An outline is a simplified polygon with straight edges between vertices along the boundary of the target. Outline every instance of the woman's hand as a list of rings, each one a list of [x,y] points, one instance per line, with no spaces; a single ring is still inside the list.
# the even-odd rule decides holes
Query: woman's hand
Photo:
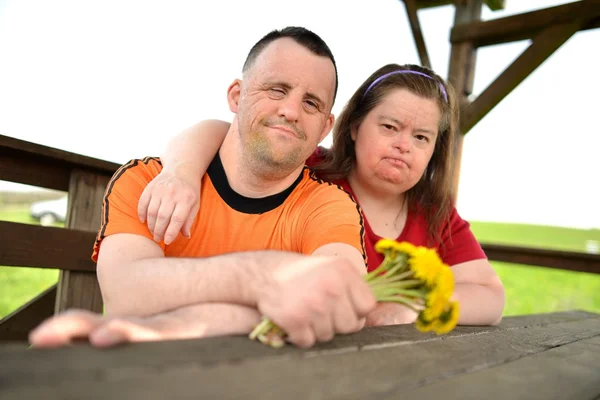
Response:
[[[366,320],[366,326],[374,326],[393,325],[414,323],[417,318],[417,313],[414,311],[403,305],[394,303],[378,303],[374,310],[369,313]]]
[[[164,241],[166,245],[172,243],[180,232],[186,237],[191,237],[191,230],[200,206],[201,175],[193,168],[180,166],[176,172],[164,169],[145,188],[138,203],[138,217],[142,223],[147,222],[148,227],[156,242]]]

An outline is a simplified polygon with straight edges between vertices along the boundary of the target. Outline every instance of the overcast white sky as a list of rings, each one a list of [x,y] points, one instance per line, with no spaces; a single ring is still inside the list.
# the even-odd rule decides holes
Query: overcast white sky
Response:
[[[274,0],[229,1],[31,0],[0,0],[0,133],[14,137],[118,163],[148,155],[158,155],[170,137],[187,126],[206,118],[232,119],[226,104],[226,87],[238,76],[250,46],[271,29],[300,24],[320,34],[332,48],[339,66],[340,90],[334,111],[337,115],[351,94],[370,73],[386,63],[419,63],[402,2],[398,0],[305,0],[301,2]],[[596,160],[600,145],[600,131],[598,127],[600,58],[591,50],[600,48],[599,29],[576,34],[469,133],[465,140],[458,207],[461,215],[470,220],[515,222],[600,229],[599,167]],[[448,37],[453,18],[452,6],[419,12],[434,70],[447,77],[449,50]],[[529,43],[522,42],[479,50],[474,93],[480,93]],[[484,6],[484,20],[565,3],[551,0],[508,0],[505,12],[491,12]],[[0,181],[0,191],[16,186]]]

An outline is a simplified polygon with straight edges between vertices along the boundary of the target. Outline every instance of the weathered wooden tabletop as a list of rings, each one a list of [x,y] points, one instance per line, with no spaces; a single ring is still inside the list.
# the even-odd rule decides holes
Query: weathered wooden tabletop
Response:
[[[357,334],[337,337],[331,342],[306,351],[289,346],[276,351],[242,337],[135,344],[107,350],[96,350],[84,344],[56,350],[27,349],[21,344],[0,344],[0,399],[104,399],[123,398],[135,400],[212,398],[217,399],[445,399],[600,399],[600,315],[583,312],[562,313],[506,318],[499,327],[460,327],[443,337],[417,332],[413,326],[367,328]]]

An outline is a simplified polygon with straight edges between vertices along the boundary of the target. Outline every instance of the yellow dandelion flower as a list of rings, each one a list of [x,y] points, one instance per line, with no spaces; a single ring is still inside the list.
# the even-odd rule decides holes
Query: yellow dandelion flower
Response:
[[[453,275],[449,267],[443,267],[438,275],[434,285],[428,287],[429,291],[426,296],[426,307],[424,311],[423,310],[424,316],[427,320],[433,320],[439,317],[439,316],[448,306],[449,302],[454,290],[454,284]]]
[[[380,253],[382,254],[387,250],[391,250],[395,249],[396,245],[397,242],[391,239],[383,238],[378,241],[375,245],[375,250]]]
[[[454,279],[453,274],[450,267],[444,266],[440,271],[438,275],[438,279],[436,280],[435,285],[437,289],[441,296],[448,300],[450,299],[454,291]]]
[[[435,250],[422,247],[418,247],[411,255],[408,261],[410,267],[414,272],[416,278],[424,281],[427,285],[432,286],[435,284],[445,265],[440,258]]]
[[[458,302],[454,301],[449,304],[449,308],[442,313],[433,323],[432,329],[439,335],[445,334],[449,332],[454,329],[458,322],[459,316],[459,306]]]
[[[435,321],[428,320],[424,317],[423,312],[421,312],[418,317],[415,323],[416,328],[421,332],[428,332],[432,330],[433,330],[433,322]]]
[[[408,242],[395,242],[394,249],[399,252],[407,254],[410,258],[417,251],[417,247],[412,244]]]
[[[426,308],[422,311],[423,315],[426,320],[432,321],[438,317],[444,310],[447,306],[448,303],[445,297],[437,288],[433,288],[426,294]]]

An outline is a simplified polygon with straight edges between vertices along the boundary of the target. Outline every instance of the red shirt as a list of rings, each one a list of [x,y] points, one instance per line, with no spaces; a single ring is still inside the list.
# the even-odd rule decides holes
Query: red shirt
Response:
[[[473,260],[487,258],[483,250],[470,229],[470,224],[459,216],[457,209],[453,208],[448,222],[440,228],[440,235],[441,241],[434,243],[434,247],[444,262],[450,266]],[[400,242],[405,241],[417,246],[427,246],[427,225],[425,221],[425,216],[421,213],[409,212],[404,228],[396,240]],[[383,255],[375,251],[374,246],[381,238],[373,232],[366,216],[364,216],[365,233],[364,238],[368,262],[368,271],[375,269],[383,260]],[[352,195],[356,202],[360,204],[346,179],[333,182]],[[306,164],[310,166],[314,165],[322,159],[318,148],[313,155],[308,159]]]

